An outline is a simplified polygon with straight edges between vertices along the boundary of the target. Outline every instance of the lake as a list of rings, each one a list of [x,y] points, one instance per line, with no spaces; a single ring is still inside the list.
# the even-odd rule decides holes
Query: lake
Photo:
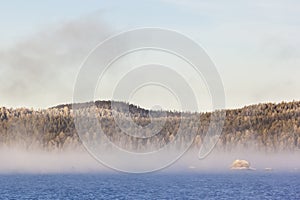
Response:
[[[145,174],[102,173],[90,174],[86,173],[82,174],[4,174],[0,175],[0,198],[3,199],[100,199],[300,199],[300,172],[287,172],[239,171],[227,171],[229,172],[211,173],[165,173],[161,172]]]

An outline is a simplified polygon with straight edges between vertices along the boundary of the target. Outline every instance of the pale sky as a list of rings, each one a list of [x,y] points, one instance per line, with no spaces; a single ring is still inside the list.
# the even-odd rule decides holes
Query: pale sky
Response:
[[[60,1],[56,0],[34,1],[2,1],[0,5],[0,106],[44,108],[63,103],[72,103],[73,88],[80,66],[86,56],[97,44],[113,34],[139,27],[159,27],[175,30],[190,37],[203,47],[215,64],[223,82],[226,98],[226,108],[234,108],[262,102],[275,102],[300,100],[300,2],[296,0],[278,0],[228,1],[214,0],[210,1],[186,0],[113,1],[77,0]],[[143,106],[147,107],[147,99],[144,104],[140,101]]]

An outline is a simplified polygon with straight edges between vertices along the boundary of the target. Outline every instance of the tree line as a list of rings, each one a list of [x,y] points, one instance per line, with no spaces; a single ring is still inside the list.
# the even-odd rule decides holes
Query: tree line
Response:
[[[76,110],[74,110],[71,104],[61,105],[47,109],[36,110],[25,108],[20,108],[16,109],[4,107],[0,108],[0,147],[13,147],[18,146],[27,149],[31,149],[40,148],[51,151],[78,148],[82,147],[82,141],[92,142],[95,146],[99,141],[103,141],[103,135],[99,134],[100,128],[111,143],[129,151],[147,151],[162,148],[171,143],[177,148],[187,148],[192,140],[192,148],[200,148],[210,126],[214,130],[214,125],[211,120],[212,113],[199,113],[167,111],[150,111],[131,104],[121,102],[101,101],[86,103],[76,104]],[[227,151],[232,151],[238,148],[270,152],[287,151],[298,151],[300,148],[300,101],[294,101],[293,102],[269,103],[248,106],[238,109],[225,110],[226,116],[222,132],[216,146],[216,150]],[[77,133],[78,128],[73,121],[80,118],[80,134]],[[108,149],[111,144],[107,144]]]

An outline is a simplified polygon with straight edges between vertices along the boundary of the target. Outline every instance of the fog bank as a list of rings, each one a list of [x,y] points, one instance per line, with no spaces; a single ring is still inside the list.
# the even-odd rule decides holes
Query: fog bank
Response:
[[[117,171],[111,169],[97,161],[96,159],[84,150],[81,149],[56,152],[48,152],[40,150],[32,150],[28,151],[23,149],[13,148],[2,148],[0,151],[0,174],[23,173],[33,173],[37,174],[54,173],[113,173]],[[207,172],[211,173],[218,172],[231,172],[230,166],[235,159],[244,159],[250,162],[251,166],[256,169],[255,173],[259,171],[264,171],[268,168],[271,168],[273,172],[285,171],[300,172],[300,152],[292,153],[265,153],[241,150],[228,153],[219,152],[215,151],[208,155],[205,159],[201,160],[198,159],[196,150],[191,150],[170,166],[164,168],[159,171],[165,173],[172,172],[187,172],[198,173]],[[135,167],[135,163],[128,164],[134,169]],[[159,155],[167,159],[167,155]],[[151,159],[147,164],[145,165],[151,165]],[[114,157],[118,155],[110,155]]]

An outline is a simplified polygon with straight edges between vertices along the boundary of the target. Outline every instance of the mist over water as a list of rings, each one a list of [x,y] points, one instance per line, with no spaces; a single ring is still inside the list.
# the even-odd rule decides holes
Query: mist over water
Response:
[[[250,167],[255,169],[258,171],[263,171],[267,168],[271,168],[275,171],[295,171],[300,170],[300,162],[299,158],[300,154],[295,152],[295,153],[288,152],[272,153],[268,153],[257,151],[242,149],[238,149],[231,152],[220,152],[214,151],[210,154],[203,160],[198,160],[195,153],[190,153],[182,158],[182,163],[187,164],[191,163],[189,167],[194,166],[194,171],[203,171],[212,172],[225,171],[229,171],[233,161],[242,159],[250,162]]]
[[[0,161],[1,159],[0,170],[0,174],[23,173],[37,174],[58,173],[115,173],[116,171],[106,166],[99,162],[91,155],[86,151],[82,149],[78,149],[61,151],[52,151],[52,152],[41,150],[25,150],[17,147],[15,148],[0,148]],[[256,169],[256,171],[265,171],[267,167],[272,169],[272,172],[280,172],[284,171],[289,172],[300,172],[300,153],[298,152],[265,153],[256,151],[239,150],[228,152],[212,151],[205,159],[199,160],[198,157],[198,149],[192,149],[187,152],[178,160],[172,164],[160,170],[159,173],[167,173],[171,172],[186,173],[206,173],[231,172],[230,167],[233,161],[237,159],[244,159],[250,162],[252,168]],[[135,163],[128,163],[127,167],[134,169],[135,167]],[[166,159],[170,154],[162,154],[160,159]],[[153,160],[143,163],[147,166],[153,164]],[[121,156],[115,155],[110,155],[108,151],[106,156]]]
[[[11,149],[5,148],[0,149],[0,158],[1,162],[0,167],[0,173],[73,173],[90,172],[103,171],[107,170],[102,166],[97,163],[89,154],[84,151],[80,150],[69,151],[59,152],[49,152],[41,150],[32,150],[28,151],[23,149],[17,148]]]

